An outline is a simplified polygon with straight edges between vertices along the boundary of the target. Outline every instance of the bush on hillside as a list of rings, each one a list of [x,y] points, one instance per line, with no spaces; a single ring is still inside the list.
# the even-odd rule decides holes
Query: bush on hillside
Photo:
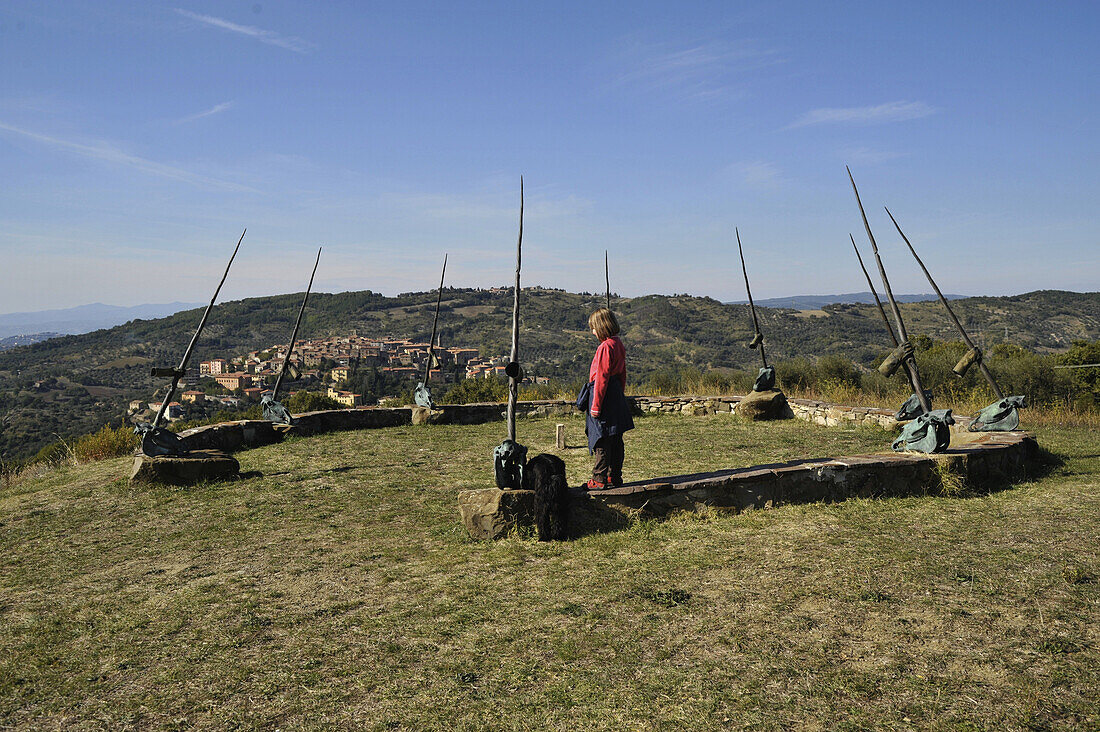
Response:
[[[485,402],[499,402],[508,399],[508,387],[506,382],[497,378],[477,378],[461,380],[442,397],[442,404],[461,404]]]
[[[323,394],[317,392],[299,391],[284,401],[283,404],[291,414],[297,414],[314,411],[344,409],[345,405]]]
[[[1064,369],[1058,370],[1063,374],[1085,394],[1090,407],[1100,407],[1100,367]],[[1100,363],[1100,341],[1075,340],[1070,350],[1058,357],[1059,365],[1083,365]]]
[[[140,437],[134,433],[132,429],[124,425],[116,428],[106,425],[97,432],[78,438],[74,444],[72,450],[77,462],[84,463],[130,454],[140,445]]]

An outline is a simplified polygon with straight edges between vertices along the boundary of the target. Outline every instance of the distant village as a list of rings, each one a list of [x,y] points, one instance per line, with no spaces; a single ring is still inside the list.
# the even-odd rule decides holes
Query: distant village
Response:
[[[348,407],[363,406],[363,395],[341,388],[355,369],[374,368],[380,373],[406,378],[413,384],[422,377],[428,357],[429,343],[400,339],[380,339],[360,336],[354,330],[351,335],[299,342],[286,360],[287,344],[281,344],[228,359],[217,358],[199,363],[198,380],[212,379],[229,394],[213,393],[196,388],[193,382],[179,395],[179,401],[170,403],[164,415],[170,420],[186,418],[186,404],[235,408],[258,402],[270,389],[287,359],[288,369],[285,385],[293,384],[297,389],[320,386],[328,389],[311,388]],[[432,354],[433,363],[429,373],[429,382],[450,383],[463,376],[468,379],[502,377],[508,359],[504,356],[481,358],[476,348],[436,346]],[[146,409],[158,410],[161,403],[136,400],[130,403],[131,414]],[[295,391],[289,389],[280,393],[280,398],[292,395]]]

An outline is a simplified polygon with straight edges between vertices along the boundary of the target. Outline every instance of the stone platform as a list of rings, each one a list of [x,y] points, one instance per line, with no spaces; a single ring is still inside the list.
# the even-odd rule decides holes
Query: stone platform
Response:
[[[705,473],[658,478],[593,493],[575,492],[577,522],[586,524],[616,516],[625,521],[637,516],[664,516],[677,511],[691,511],[707,507],[736,512],[797,503],[832,502],[850,499],[950,493],[943,476],[954,476],[971,490],[991,490],[1025,477],[1038,458],[1038,445],[1032,436],[1023,432],[999,433],[956,433],[952,434],[952,446],[944,453],[932,455],[913,453],[881,453],[845,457],[802,460]],[[459,492],[459,510],[465,527],[472,538],[491,539],[502,537],[514,528],[532,524],[533,493],[529,491],[503,491],[494,488]]]
[[[230,480],[238,477],[240,470],[239,462],[231,456],[219,450],[208,449],[191,451],[185,457],[166,456],[150,457],[140,453],[136,456],[130,479],[131,483],[190,485],[206,481]]]

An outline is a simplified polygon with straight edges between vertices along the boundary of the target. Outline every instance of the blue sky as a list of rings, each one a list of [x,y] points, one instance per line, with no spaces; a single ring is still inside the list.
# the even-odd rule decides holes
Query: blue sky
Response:
[[[843,165],[852,166],[896,291],[929,291],[881,207],[888,204],[946,292],[1007,295],[1038,289],[1100,290],[1100,186],[1099,3],[688,2],[662,3],[82,2],[7,0],[0,7],[0,247],[6,270],[0,313],[102,303],[206,301],[243,226],[250,230],[222,294],[225,299],[303,290],[317,245],[325,246],[315,288],[322,291],[373,289],[387,294],[434,288],[444,251],[450,253],[448,284],[489,287],[510,282],[517,224],[519,175],[526,181],[524,284],[601,291],[603,250],[609,249],[613,289],[625,295],[684,292],[727,300],[744,298],[732,227],[739,226],[756,297],[866,290],[848,243],[849,231],[866,245]]]

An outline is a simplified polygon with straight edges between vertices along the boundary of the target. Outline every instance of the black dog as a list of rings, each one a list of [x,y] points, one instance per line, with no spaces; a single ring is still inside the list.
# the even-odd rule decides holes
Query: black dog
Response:
[[[524,489],[533,490],[535,494],[535,514],[538,537],[539,541],[562,540],[566,539],[570,513],[570,495],[566,480],[565,465],[562,459],[552,454],[543,453],[531,458],[524,467],[522,485]]]

